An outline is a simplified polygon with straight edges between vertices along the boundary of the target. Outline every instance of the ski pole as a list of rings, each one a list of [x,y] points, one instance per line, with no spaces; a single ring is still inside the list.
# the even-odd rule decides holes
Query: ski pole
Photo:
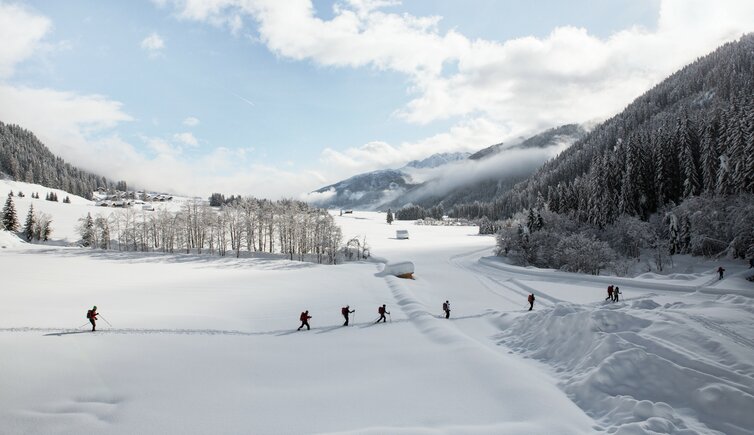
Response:
[[[112,325],[100,314],[99,313],[99,317],[104,321],[112,328]]]
[[[392,323],[392,318],[390,313],[388,313],[388,316],[390,320],[390,323]]]
[[[77,329],[79,329],[87,325],[88,324],[90,323],[88,322],[86,322],[86,323],[76,328]]]

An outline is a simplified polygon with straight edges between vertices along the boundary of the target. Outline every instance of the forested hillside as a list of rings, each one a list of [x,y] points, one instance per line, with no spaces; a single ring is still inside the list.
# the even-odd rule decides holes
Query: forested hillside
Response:
[[[100,187],[107,189],[115,187],[115,183],[102,176],[78,169],[56,156],[31,132],[16,125],[5,124],[0,121],[0,173],[5,173],[14,180],[43,185],[47,187],[59,189],[90,199],[93,191]]]
[[[638,98],[622,112],[602,124],[494,202],[468,204],[456,207],[455,214],[464,217],[506,218],[517,212],[537,206],[538,197],[545,202],[551,211],[574,214],[580,221],[592,223],[601,228],[614,222],[622,215],[636,216],[644,220],[665,205],[676,204],[694,195],[722,196],[754,191],[754,35],[749,34],[734,43],[727,43],[714,52],[683,68]]]

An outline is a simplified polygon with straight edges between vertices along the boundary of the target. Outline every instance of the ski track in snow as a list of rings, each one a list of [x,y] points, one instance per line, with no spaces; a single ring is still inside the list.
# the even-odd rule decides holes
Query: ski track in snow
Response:
[[[652,300],[660,295],[680,297],[701,293],[719,296],[723,294],[751,294],[743,290],[732,290],[714,287],[719,281],[715,274],[701,284],[693,286],[650,282],[625,278],[603,277],[534,270],[505,265],[483,257],[483,251],[477,250],[449,257],[449,263],[474,277],[487,292],[514,304],[528,293],[535,293],[540,310],[503,322],[502,331],[497,337],[499,344],[521,355],[533,358],[551,366],[568,396],[598,422],[607,433],[752,434],[754,419],[746,409],[754,405],[754,367],[735,356],[730,343],[741,346],[753,356],[754,341],[731,329],[702,315],[688,313],[671,306],[659,315],[690,332],[696,324],[722,339],[697,338],[693,331],[681,337],[661,332],[644,332],[662,322],[641,315],[661,307]],[[567,303],[542,289],[531,288],[515,277],[524,275],[535,277],[540,282],[571,283],[598,288],[606,284],[618,283],[626,289],[650,292],[609,304],[600,300],[584,304]],[[548,337],[562,317],[570,317],[588,329],[580,332],[578,324],[561,327],[568,336],[556,331],[555,338]],[[700,348],[687,349],[691,342],[700,342]],[[752,312],[748,304],[738,306],[741,311]],[[688,415],[684,410],[689,408],[697,410],[697,415]],[[641,386],[642,382],[656,384],[655,388]],[[502,313],[501,317],[511,317],[510,313]],[[592,337],[580,337],[581,332]]]
[[[426,427],[421,421],[387,422],[387,426],[344,426],[338,433],[586,433],[585,426],[600,432],[620,434],[754,434],[754,341],[751,337],[754,302],[748,298],[752,292],[744,288],[728,289],[715,273],[694,274],[695,285],[682,285],[683,275],[675,283],[647,277],[637,279],[587,275],[512,266],[488,257],[491,247],[469,249],[477,243],[445,248],[429,260],[413,259],[428,272],[413,281],[385,276],[374,289],[376,298],[392,297],[400,313],[386,324],[375,325],[376,318],[351,324],[365,336],[380,337],[399,343],[407,327],[418,329],[420,340],[413,343],[442,351],[445,358],[453,359],[455,372],[479,387],[472,397],[489,397],[503,408],[491,421],[463,427],[452,423]],[[263,330],[284,325],[278,317],[247,317],[252,330],[193,328],[109,328],[103,324],[94,334],[86,328],[0,327],[0,334],[29,334],[44,336],[45,347],[97,343],[87,337],[130,335],[218,336],[208,343],[222,343],[221,336],[285,338],[311,334],[336,334],[351,329],[337,324],[312,327],[310,331],[292,328]],[[203,269],[255,269],[267,272],[287,273],[320,267],[272,258],[246,259],[218,259],[202,256],[126,253],[38,247],[16,251],[23,256],[59,256],[83,262],[134,264],[156,263]],[[115,411],[123,399],[117,395],[75,396],[20,411],[35,419],[83,419],[101,427],[117,423]],[[426,290],[446,290],[458,284],[469,287],[453,294],[458,311],[467,314],[447,320],[428,309],[443,293]],[[593,289],[603,292],[606,284],[618,284],[633,295],[616,303],[588,300]],[[325,335],[316,335],[296,343],[308,342],[335,353],[343,335],[328,343]],[[527,312],[526,296],[533,292],[537,298],[533,312]],[[473,309],[462,308],[461,294],[476,304]],[[412,231],[412,241],[421,239],[422,227]],[[567,293],[573,287],[584,291],[580,297]],[[162,327],[192,323],[173,323],[155,323]],[[559,414],[570,422],[558,426]],[[407,250],[418,258],[427,252]],[[242,327],[238,322],[217,326]],[[440,367],[448,362],[439,360],[431,364]],[[279,322],[265,327],[267,318]],[[132,320],[116,324],[141,325]],[[394,370],[411,372],[399,364]],[[59,318],[50,324],[68,324]],[[445,286],[444,277],[455,281]],[[216,325],[206,322],[192,326]],[[284,349],[293,341],[284,340]],[[276,341],[258,340],[268,345]]]

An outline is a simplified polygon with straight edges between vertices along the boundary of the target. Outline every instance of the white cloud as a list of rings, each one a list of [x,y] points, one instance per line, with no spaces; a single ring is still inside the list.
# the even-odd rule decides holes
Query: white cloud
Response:
[[[722,43],[754,30],[754,2],[747,0],[662,0],[656,31],[634,26],[602,39],[584,29],[566,26],[556,28],[545,38],[527,37],[505,41],[471,39],[454,29],[443,33],[438,28],[439,17],[384,12],[386,6],[394,6],[396,2],[377,0],[349,0],[335,5],[333,19],[324,20],[316,16],[311,1],[243,0],[172,0],[180,18],[227,26],[233,16],[246,15],[256,21],[260,39],[273,53],[286,58],[311,61],[321,65],[344,67],[369,67],[403,73],[410,79],[411,101],[394,113],[410,123],[424,124],[439,120],[465,116],[482,117],[504,125],[510,131],[530,131],[568,122],[581,122],[597,117],[603,119],[615,113],[650,87],[685,64],[710,51]]]
[[[178,133],[174,134],[173,139],[181,143],[182,144],[194,147],[198,146],[198,141],[191,132],[184,132],[182,133]]]
[[[183,121],[183,125],[190,127],[192,127],[196,126],[200,124],[200,120],[195,117],[191,116],[186,118]]]
[[[69,160],[82,157],[87,161],[92,161],[87,156],[80,156],[79,151],[87,148],[90,138],[108,132],[120,122],[133,119],[122,110],[122,104],[100,95],[86,95],[49,89],[37,89],[0,84],[0,120],[7,123],[14,123],[32,131],[55,153]]]
[[[34,15],[18,5],[0,3],[0,78],[11,76],[17,64],[29,58],[33,53],[52,26],[50,20],[42,16]]]
[[[141,41],[141,48],[147,51],[152,58],[159,55],[165,47],[164,41],[160,35],[154,32],[153,32]]]

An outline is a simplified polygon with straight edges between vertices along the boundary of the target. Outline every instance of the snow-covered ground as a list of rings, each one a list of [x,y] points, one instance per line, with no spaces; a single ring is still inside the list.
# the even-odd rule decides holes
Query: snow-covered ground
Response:
[[[373,255],[392,261],[413,261],[415,281],[380,275],[383,264],[368,262],[329,266],[265,258],[223,258],[206,256],[129,253],[26,244],[0,231],[0,346],[0,433],[281,433],[508,433],[512,434],[657,433],[750,433],[754,424],[754,284],[743,279],[750,273],[742,263],[725,262],[729,276],[718,282],[713,267],[683,275],[616,279],[512,267],[491,256],[495,238],[476,235],[476,228],[417,226],[402,222],[386,225],[383,214],[357,212],[337,218],[346,239],[365,236]],[[64,226],[87,212],[50,202],[58,236],[74,241],[75,231]],[[87,332],[85,313],[95,303],[111,326],[100,320],[97,333]],[[614,280],[620,286],[626,301],[605,303],[605,286]],[[347,304],[357,311],[350,327],[343,327],[339,308]],[[386,303],[392,322],[374,326],[377,306]],[[299,312],[309,310],[313,330],[297,332]],[[443,301],[451,301],[451,320],[440,318]],[[529,291],[537,296],[534,312],[526,311]],[[410,240],[395,239],[396,229],[409,229]]]

